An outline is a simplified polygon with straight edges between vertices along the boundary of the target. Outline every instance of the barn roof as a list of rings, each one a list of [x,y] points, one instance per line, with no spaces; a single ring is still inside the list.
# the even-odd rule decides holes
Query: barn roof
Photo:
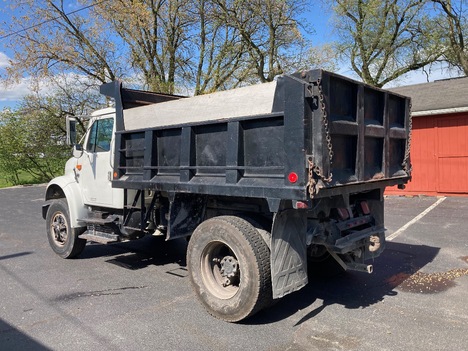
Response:
[[[408,96],[412,98],[412,108],[413,116],[424,115],[442,114],[462,112],[468,111],[468,77],[460,77],[413,85],[394,88],[389,89],[389,90],[402,95]]]

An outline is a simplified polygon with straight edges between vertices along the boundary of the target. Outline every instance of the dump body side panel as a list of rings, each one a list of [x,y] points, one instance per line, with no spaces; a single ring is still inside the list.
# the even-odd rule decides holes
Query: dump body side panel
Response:
[[[266,198],[289,198],[306,199],[304,157],[303,145],[295,148],[301,152],[287,162],[285,151],[285,123],[283,114],[270,114],[262,116],[212,123],[182,126],[120,133],[120,143],[117,147],[120,154],[120,165],[117,170],[120,175],[119,179],[114,181],[114,186],[126,188],[145,188],[163,191],[176,191],[216,195],[224,195]],[[301,171],[302,184],[286,184],[285,173],[295,166],[298,175]],[[301,138],[297,139],[289,144],[300,143]]]

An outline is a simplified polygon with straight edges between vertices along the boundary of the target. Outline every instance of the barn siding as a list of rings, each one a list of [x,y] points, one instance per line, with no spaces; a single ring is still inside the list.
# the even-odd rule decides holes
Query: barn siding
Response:
[[[452,194],[468,195],[468,114],[458,115],[421,116],[413,118],[413,129],[411,155],[413,167],[413,178],[403,191],[393,187],[387,189],[386,194],[406,194],[410,195],[421,194],[427,195]]]

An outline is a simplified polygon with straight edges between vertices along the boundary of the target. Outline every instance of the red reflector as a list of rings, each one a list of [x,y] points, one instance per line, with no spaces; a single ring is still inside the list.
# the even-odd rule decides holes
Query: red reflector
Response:
[[[347,209],[345,208],[338,208],[337,210],[339,215],[342,220],[345,220],[349,218],[349,213]]]
[[[307,202],[297,201],[296,204],[296,209],[306,209],[308,208],[308,204]]]
[[[291,172],[288,176],[288,181],[289,179],[290,183],[294,183],[297,182],[298,178],[298,177],[297,173],[293,172]]]
[[[360,203],[361,209],[364,215],[366,215],[370,214],[370,210],[368,205],[366,201],[364,201]]]

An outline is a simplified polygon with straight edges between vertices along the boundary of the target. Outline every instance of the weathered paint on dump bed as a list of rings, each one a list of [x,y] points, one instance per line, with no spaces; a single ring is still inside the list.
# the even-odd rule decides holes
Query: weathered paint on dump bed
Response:
[[[117,176],[112,182],[115,187],[134,189],[148,188],[166,191],[276,199],[306,200],[310,197],[332,196],[342,191],[345,184],[350,192],[405,183],[410,176],[408,135],[410,126],[409,98],[373,87],[321,70],[314,70],[293,76],[280,76],[277,82],[208,95],[124,110],[125,103],[120,96],[121,86],[104,86],[103,93],[116,97],[117,125],[115,160]],[[225,110],[220,110],[224,97],[226,102]],[[242,115],[250,110],[255,112],[249,115]],[[207,106],[200,106],[205,101]]]

